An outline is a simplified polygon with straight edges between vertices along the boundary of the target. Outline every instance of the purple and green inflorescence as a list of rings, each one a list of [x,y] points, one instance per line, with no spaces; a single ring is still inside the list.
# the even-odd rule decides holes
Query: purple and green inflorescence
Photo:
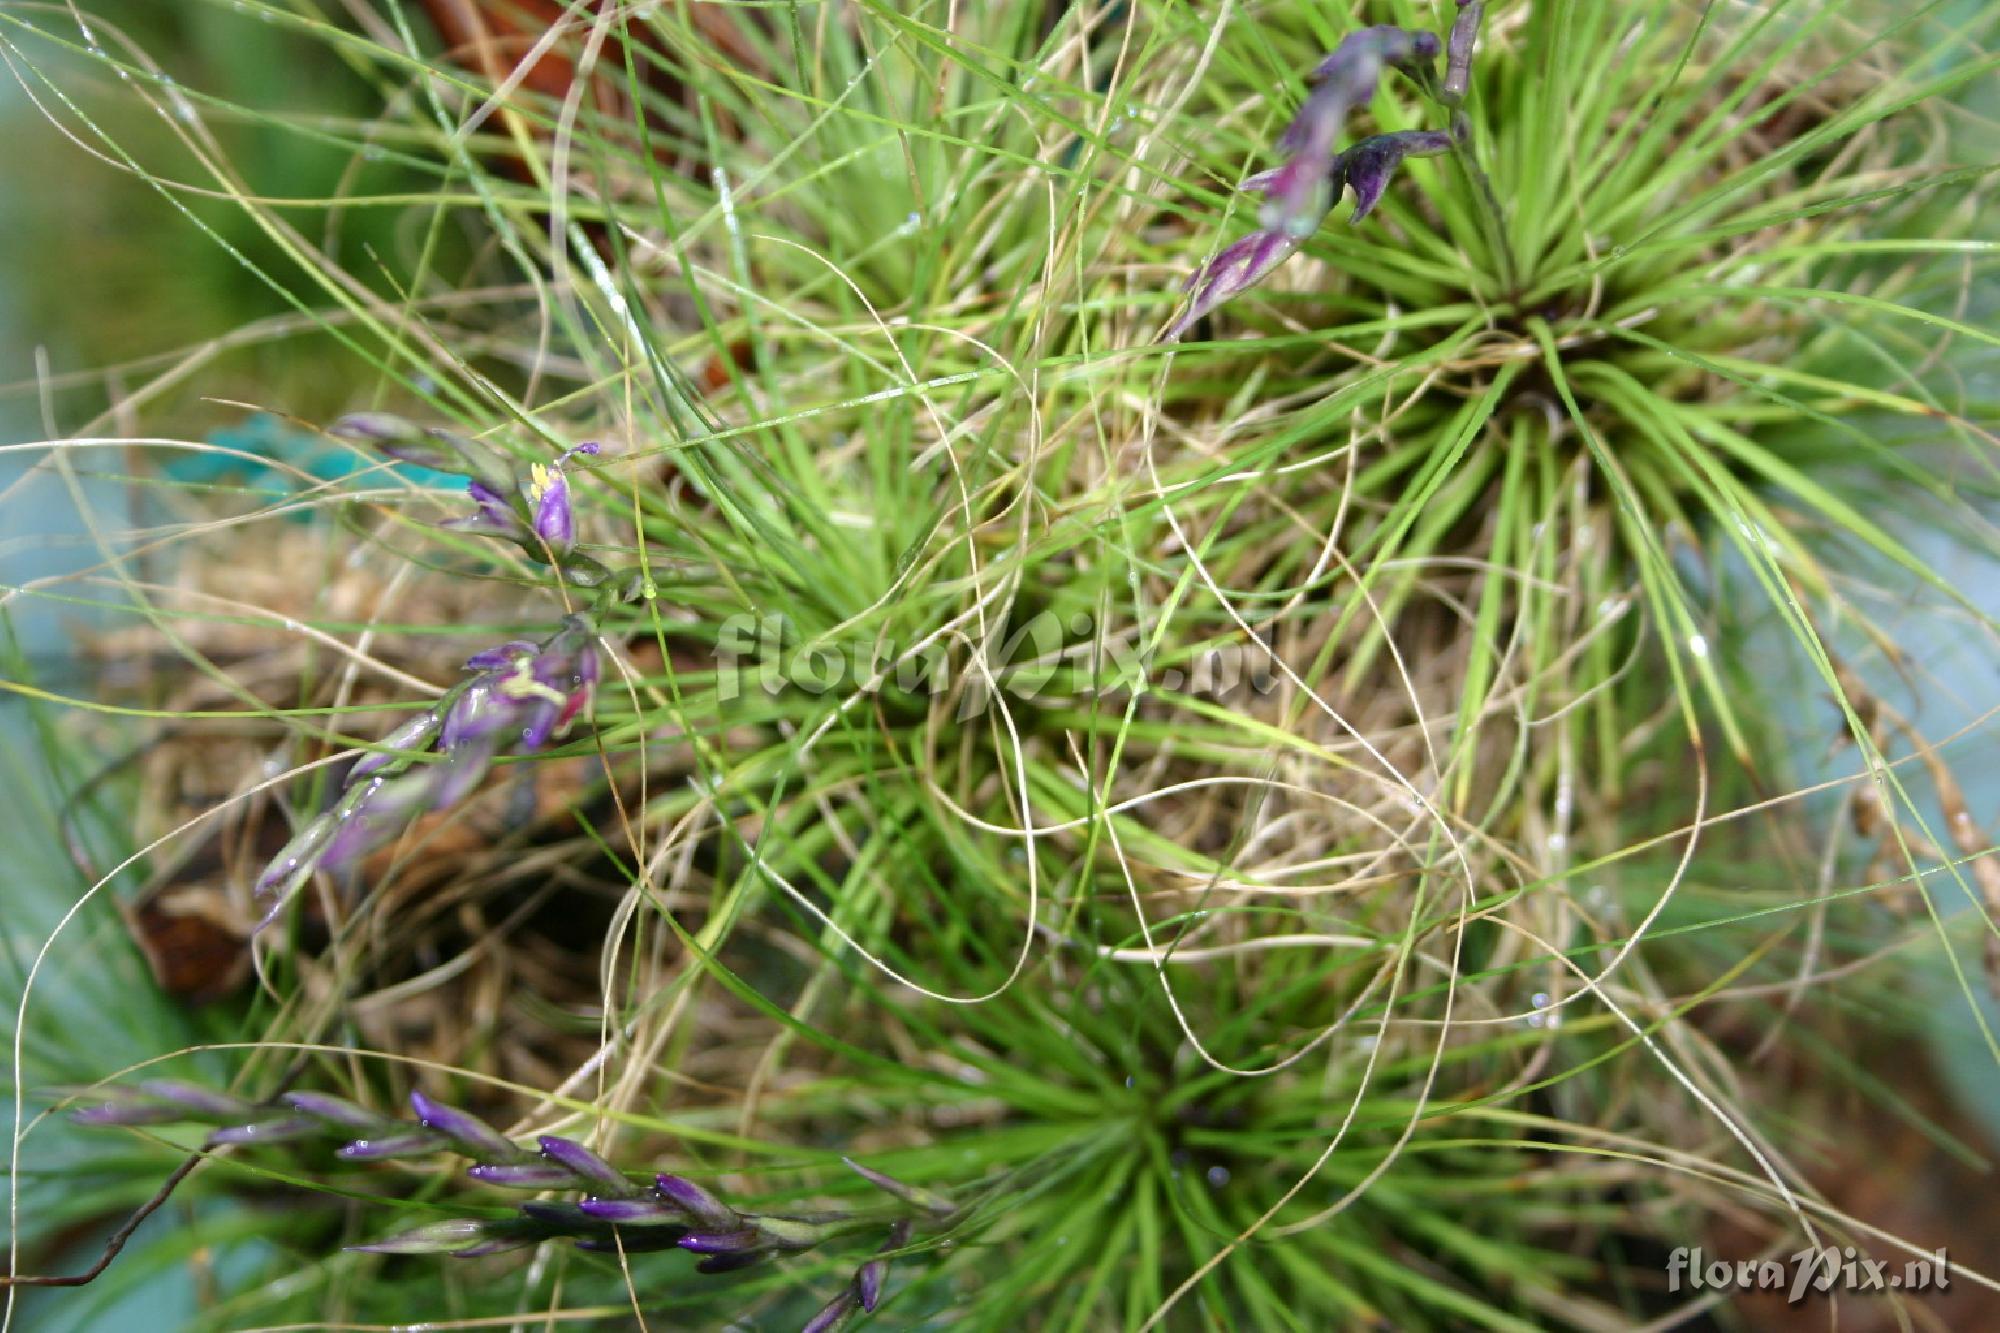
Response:
[[[1261,196],[1258,230],[1219,252],[1188,280],[1188,306],[1162,331],[1162,341],[1175,341],[1200,318],[1265,278],[1318,229],[1343,194],[1351,188],[1356,202],[1351,221],[1359,224],[1376,207],[1397,167],[1408,157],[1457,153],[1475,171],[1469,156],[1470,126],[1461,109],[1469,84],[1470,64],[1485,6],[1477,0],[1458,0],[1458,15],[1447,37],[1389,26],[1368,27],[1350,34],[1309,73],[1310,94],[1275,146],[1285,162],[1242,180],[1238,189]],[[1385,70],[1401,70],[1432,101],[1452,114],[1450,130],[1411,130],[1372,136],[1336,152],[1336,144],[1349,115],[1372,100]],[[1436,62],[1441,52],[1447,60],[1441,79]]]
[[[486,1185],[505,1189],[572,1192],[578,1199],[522,1202],[512,1218],[446,1218],[353,1249],[364,1252],[478,1257],[568,1238],[582,1250],[621,1253],[679,1249],[698,1256],[697,1272],[726,1273],[851,1236],[880,1235],[883,1242],[804,1328],[806,1333],[827,1333],[856,1311],[874,1312],[882,1298],[890,1258],[907,1248],[918,1225],[946,1231],[965,1211],[947,1198],[850,1161],[846,1164],[895,1202],[872,1210],[794,1214],[739,1210],[686,1177],[662,1172],[637,1181],[579,1142],[554,1135],[539,1135],[533,1147],[517,1144],[477,1117],[414,1091],[409,1098],[414,1121],[395,1119],[326,1093],[294,1091],[266,1105],[178,1081],[154,1080],[114,1090],[111,1100],[74,1112],[76,1122],[97,1126],[139,1126],[186,1123],[215,1125],[205,1147],[344,1140],[336,1155],[346,1161],[365,1162],[455,1153],[473,1160],[466,1175]]]
[[[315,872],[339,874],[390,841],[422,813],[451,809],[476,787],[499,755],[530,755],[564,732],[587,706],[601,674],[595,628],[585,616],[571,616],[554,635],[539,643],[512,640],[469,657],[465,668],[475,673],[448,692],[438,705],[395,730],[349,769],[333,805],[307,823],[267,866],[254,885],[257,899],[268,906],[262,923],[267,925]]]
[[[348,770],[329,807],[307,822],[259,876],[254,888],[267,926],[314,873],[340,874],[395,838],[420,814],[448,810],[472,793],[498,757],[532,755],[563,734],[588,706],[601,674],[596,628],[588,615],[574,614],[542,641],[513,640],[479,652],[464,663],[470,676],[451,689],[436,706],[399,727]],[[498,451],[436,428],[424,429],[385,414],[356,414],[335,424],[333,435],[369,444],[394,458],[464,475],[476,512],[447,525],[503,538],[587,585],[602,582],[603,565],[577,551],[574,507],[566,466],[574,456],[596,454],[596,444],[581,445],[518,476]]]

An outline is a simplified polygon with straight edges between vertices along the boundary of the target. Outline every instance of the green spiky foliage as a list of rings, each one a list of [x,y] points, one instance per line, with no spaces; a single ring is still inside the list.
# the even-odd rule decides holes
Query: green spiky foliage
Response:
[[[381,91],[380,119],[332,124],[161,84],[142,51],[35,17],[0,16],[0,41],[30,77],[62,56],[125,72],[139,103],[189,99],[191,153],[207,119],[246,114],[399,167],[409,187],[312,201],[328,219],[393,208],[405,224],[366,273],[224,161],[197,152],[189,176],[135,158],[52,77],[35,86],[49,111],[178,204],[223,191],[286,258],[285,274],[242,260],[337,341],[353,405],[477,436],[525,465],[588,438],[603,452],[569,472],[591,576],[438,524],[468,502],[378,469],[332,485],[224,489],[175,514],[161,541],[212,552],[217,522],[320,512],[325,558],[491,592],[493,611],[457,621],[315,607],[306,669],[222,708],[283,726],[300,766],[386,735],[390,705],[342,685],[387,633],[443,687],[457,657],[587,610],[610,662],[586,724],[545,755],[595,773],[560,840],[502,847],[594,924],[565,956],[594,994],[574,1005],[524,967],[443,1042],[405,1050],[383,1014],[524,940],[494,857],[399,894],[430,843],[508,799],[504,781],[400,842],[393,862],[276,930],[236,1087],[327,1086],[379,1108],[417,1084],[781,1212],[866,1197],[846,1154],[966,1205],[894,1260],[880,1328],[1595,1328],[1669,1313],[1657,1256],[1725,1209],[1766,1218],[1775,1237],[1860,1235],[1774,1142],[1753,1059],[1704,1032],[1701,1012],[1733,1000],[1775,1023],[1803,1004],[1851,1014],[1873,992],[1781,987],[1876,932],[1968,943],[1939,913],[1874,914],[1962,839],[1927,814],[1874,711],[1823,636],[1861,580],[1900,576],[1944,606],[1966,600],[1906,552],[1883,513],[1924,504],[1990,550],[1991,410],[1955,369],[1993,338],[1957,309],[1991,268],[1979,117],[1955,99],[1992,75],[1991,18],[1944,6],[1499,3],[1487,15],[1466,107],[1472,156],[1415,160],[1361,226],[1338,213],[1276,275],[1163,347],[1177,285],[1256,213],[1239,193],[1350,22],[1443,27],[1430,7],[829,4],[574,13],[567,49],[596,77],[565,101],[452,64],[409,10],[255,1],[238,7],[315,43]],[[839,1248],[695,1279],[683,1254],[391,1259],[337,1248],[442,1218],[509,1214],[447,1161],[363,1170],[308,1151],[230,1150],[190,1188],[240,1199],[286,1257],[207,1307],[200,1326],[521,1316],[673,1327],[802,1326],[869,1252]],[[1893,829],[1887,861],[1817,872],[1819,841],[1767,716],[1774,691],[1830,693]],[[234,680],[185,627],[216,616],[138,581],[107,551],[112,584],[201,671]],[[1747,605],[1784,625],[1783,666],[1750,670],[1732,655]],[[1353,134],[1426,125],[1412,86],[1388,78]],[[460,911],[486,924],[441,957],[442,922]],[[304,816],[324,792],[303,777],[284,796]],[[1936,882],[1981,883],[1965,854]]]

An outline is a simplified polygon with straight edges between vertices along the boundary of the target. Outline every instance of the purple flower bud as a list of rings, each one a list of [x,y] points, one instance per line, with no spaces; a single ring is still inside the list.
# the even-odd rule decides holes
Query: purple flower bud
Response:
[[[748,1227],[730,1230],[692,1231],[681,1237],[678,1243],[680,1248],[699,1254],[730,1254],[758,1250],[765,1247],[765,1238],[760,1231]]]
[[[424,1128],[447,1137],[468,1156],[488,1161],[516,1161],[526,1156],[523,1151],[484,1122],[466,1112],[440,1103],[419,1091],[412,1091],[409,1100],[413,1111]]]
[[[1457,0],[1459,12],[1450,30],[1446,48],[1447,68],[1441,91],[1452,106],[1461,102],[1469,89],[1470,69],[1483,16],[1484,6],[1482,0]]]
[[[139,1084],[139,1092],[147,1097],[175,1105],[194,1118],[214,1120],[231,1120],[255,1117],[258,1108],[249,1101],[192,1084],[170,1080],[147,1080]]]
[[[480,532],[519,540],[524,533],[522,522],[502,493],[483,481],[474,479],[467,482],[467,493],[475,501],[476,509],[472,514],[447,521],[444,526],[457,530]]]
[[[1345,180],[1354,190],[1357,202],[1350,222],[1357,223],[1366,218],[1380,200],[1395,170],[1406,157],[1438,155],[1450,151],[1453,141],[1449,134],[1437,131],[1405,131],[1372,137],[1353,146],[1343,156]]]
[[[282,1094],[280,1100],[301,1113],[338,1127],[359,1132],[373,1132],[392,1127],[397,1123],[388,1117],[370,1111],[350,1101],[337,1097],[312,1091],[298,1091]]]
[[[469,1168],[466,1175],[483,1183],[501,1188],[537,1190],[569,1187],[574,1184],[574,1178],[566,1169],[554,1163],[543,1161],[517,1163],[477,1164]]]
[[[360,412],[341,417],[328,428],[328,433],[340,439],[373,447],[393,458],[437,471],[462,472],[462,460],[414,423],[388,413]]]
[[[801,1333],[829,1333],[840,1325],[854,1310],[859,1300],[851,1287],[844,1290],[825,1306],[802,1328]]]
[[[252,1103],[191,1084],[168,1080],[149,1080],[135,1087],[107,1088],[105,1102],[74,1111],[71,1118],[77,1123],[95,1126],[138,1126],[198,1121],[228,1121],[254,1118],[259,1110]]]
[[[691,1181],[676,1175],[662,1173],[656,1176],[656,1191],[661,1198],[681,1210],[685,1215],[708,1229],[719,1231],[730,1230],[742,1226],[742,1217],[714,1196]]]
[[[445,1145],[439,1136],[425,1131],[417,1130],[355,1140],[338,1149],[336,1155],[347,1160],[365,1161],[427,1155],[438,1152]]]
[[[1190,280],[1191,299],[1184,310],[1161,335],[1161,341],[1174,341],[1205,314],[1243,292],[1266,276],[1296,250],[1300,240],[1278,231],[1258,231],[1223,250]]]
[[[388,413],[362,412],[341,417],[327,432],[340,439],[369,446],[397,460],[439,471],[483,479],[489,486],[507,484],[511,471],[504,456],[496,449],[436,427],[427,428]]]
[[[642,1198],[590,1198],[582,1200],[576,1207],[587,1217],[599,1222],[623,1226],[647,1226],[684,1225],[688,1218],[682,1210],[663,1200]]]
[[[956,1211],[956,1206],[948,1199],[932,1191],[904,1183],[843,1156],[843,1162],[863,1178],[902,1201],[941,1217],[950,1215]]]
[[[613,1166],[584,1146],[566,1138],[545,1134],[538,1141],[542,1156],[559,1165],[580,1183],[596,1189],[622,1192],[631,1189],[630,1182]]]
[[[323,1122],[307,1116],[290,1116],[225,1127],[214,1131],[207,1138],[208,1146],[245,1145],[295,1141],[323,1136],[328,1130]]]
[[[867,1262],[857,1271],[854,1281],[854,1289],[864,1310],[871,1313],[877,1308],[887,1272],[887,1260],[878,1258]],[[906,1219],[894,1224],[882,1248],[883,1252],[897,1250],[907,1244],[911,1231],[911,1225]]]

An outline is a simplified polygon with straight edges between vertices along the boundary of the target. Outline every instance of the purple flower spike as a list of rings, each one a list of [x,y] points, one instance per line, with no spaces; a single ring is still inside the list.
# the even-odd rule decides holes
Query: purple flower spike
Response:
[[[699,1254],[730,1254],[747,1252],[763,1248],[765,1238],[761,1232],[751,1227],[729,1230],[694,1231],[682,1236],[678,1243],[680,1248]]]
[[[631,1184],[616,1168],[581,1144],[558,1136],[544,1135],[538,1141],[542,1155],[568,1172],[576,1180],[597,1189],[618,1192],[630,1191]]]
[[[1299,243],[1298,239],[1279,231],[1258,231],[1223,250],[1190,281],[1191,298],[1187,307],[1161,335],[1162,341],[1174,341],[1205,314],[1257,283],[1293,253]]]
[[[858,1305],[858,1298],[851,1287],[844,1290],[825,1306],[802,1328],[801,1333],[830,1333],[846,1320]]]
[[[663,1173],[656,1176],[656,1190],[660,1197],[706,1228],[717,1231],[730,1231],[743,1225],[740,1215],[698,1185],[682,1177]]]
[[[585,1216],[595,1221],[622,1226],[683,1226],[687,1219],[681,1210],[662,1200],[645,1198],[587,1198],[576,1205]]]
[[[382,743],[384,749],[353,764],[336,803],[307,824],[267,867],[257,882],[256,896],[269,907],[258,929],[268,925],[317,870],[340,873],[399,836],[419,814],[454,807],[479,785],[500,753],[531,754],[562,732],[587,708],[601,674],[594,626],[584,617],[570,616],[545,641],[512,640],[470,656],[466,669],[477,673],[454,688],[437,707],[397,728]],[[442,762],[414,762],[427,752]]]
[[[373,1132],[392,1127],[396,1122],[344,1099],[316,1092],[301,1091],[284,1093],[279,1099],[301,1113],[338,1127],[358,1132]]]
[[[207,1140],[208,1146],[247,1145],[295,1141],[325,1135],[327,1127],[321,1121],[305,1116],[293,1116],[224,1127],[211,1133]]]
[[[1406,157],[1439,155],[1450,151],[1454,142],[1449,134],[1437,131],[1405,131],[1372,137],[1355,145],[1343,155],[1344,173],[1356,196],[1356,205],[1350,222],[1358,223],[1365,219],[1380,200],[1395,170]]]
[[[410,1098],[411,1108],[424,1128],[447,1137],[468,1156],[482,1159],[515,1160],[526,1155],[518,1147],[484,1122],[466,1112],[444,1105],[418,1091],[412,1091]]]
[[[442,1145],[437,1135],[422,1130],[354,1140],[337,1150],[336,1156],[346,1160],[367,1161],[426,1155],[437,1152]]]
[[[1261,228],[1301,240],[1315,231],[1326,214],[1337,139],[1350,113],[1372,99],[1386,65],[1421,65],[1434,60],[1440,46],[1435,36],[1380,25],[1351,33],[1313,72],[1315,84],[1306,101],[1277,144],[1291,159],[1264,188],[1266,199],[1261,215]]]

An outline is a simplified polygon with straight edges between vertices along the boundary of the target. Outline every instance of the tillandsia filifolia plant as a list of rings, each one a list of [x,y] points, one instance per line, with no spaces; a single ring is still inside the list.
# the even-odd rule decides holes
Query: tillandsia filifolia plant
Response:
[[[1802,1134],[1801,1087],[1977,1162],[1973,1134],[1888,1089],[1860,1051],[1911,1049],[1931,1010],[1974,1011],[1977,914],[1943,906],[2000,890],[1979,803],[1892,700],[1906,607],[1924,606],[1991,658],[1991,611],[1908,546],[1913,521],[1993,554],[1989,299],[1996,266],[1987,106],[2000,10],[1939,4],[1554,0],[578,5],[467,0],[487,26],[425,30],[416,5],[210,0],[0,11],[0,52],[61,133],[125,169],[118,219],[185,208],[271,310],[215,329],[162,300],[180,361],[36,376],[32,414],[78,436],[51,451],[57,481],[131,484],[144,503],[96,527],[87,571],[0,598],[94,608],[118,626],[93,688],[6,662],[89,841],[19,991],[17,1098],[65,1087],[104,1111],[17,1118],[13,1273],[73,1277],[65,1240],[154,1206],[165,1175],[188,1207],[166,1241],[136,1231],[112,1272],[131,1283],[216,1253],[198,1333],[330,1323],[962,1330],[1621,1328],[1705,1317],[1718,1294],[1668,1289],[1663,1250],[1749,1258],[1825,1240],[1885,1255],[1913,1224],[1845,1189],[1856,1133]],[[126,930],[262,961],[255,988],[105,1032],[148,983],[119,945]],[[354,466],[175,476],[183,455],[227,465],[244,436],[217,402],[263,404]],[[161,63],[182,13],[246,43],[294,42],[286,60]],[[275,101],[244,69],[351,70],[357,110]],[[34,1333],[94,1333],[90,1291],[20,1305]],[[295,188],[274,169],[311,148],[344,154],[337,183]],[[132,991],[57,1005],[48,985],[64,968]],[[1854,769],[1817,776],[1793,761],[1845,731]],[[207,767],[166,757],[197,738],[235,745]],[[124,744],[148,758],[99,782],[97,755]],[[252,933],[283,902],[298,929]],[[1937,957],[1941,984],[1895,968]]]
[[[574,614],[542,643],[518,640],[481,650],[464,662],[473,675],[448,691],[440,703],[403,724],[347,769],[339,792],[327,810],[310,819],[259,875],[254,888],[268,925],[315,872],[338,875],[397,836],[421,813],[450,810],[477,788],[499,755],[530,756],[564,733],[588,706],[601,672],[594,624],[586,615]],[[609,571],[575,549],[575,515],[565,464],[577,454],[595,455],[599,447],[589,442],[565,452],[553,464],[533,463],[525,480],[517,481],[496,451],[437,428],[421,430],[396,418],[372,414],[347,417],[333,427],[333,435],[374,444],[393,457],[445,472],[468,471],[466,486],[478,512],[448,525],[511,540],[585,586],[601,583]]]

